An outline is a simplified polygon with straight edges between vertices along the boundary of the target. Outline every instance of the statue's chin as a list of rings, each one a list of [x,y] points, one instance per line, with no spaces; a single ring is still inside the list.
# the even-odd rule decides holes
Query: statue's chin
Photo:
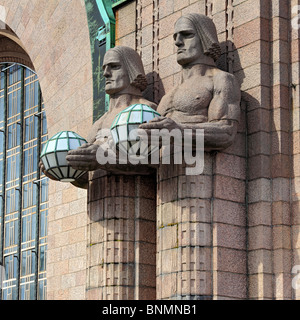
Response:
[[[177,57],[177,63],[182,66],[186,66],[195,62],[196,60],[197,62],[197,58],[191,57],[187,57],[189,58],[181,57],[179,54]]]
[[[178,64],[183,66],[184,65],[188,63],[189,63],[188,59],[184,59],[184,58],[177,57],[177,62]]]
[[[216,65],[215,64],[214,60],[210,57],[206,55],[200,54],[196,55],[184,56],[182,54],[178,54],[177,57],[177,63],[183,67],[186,67],[194,65],[199,64]]]
[[[113,88],[105,87],[105,92],[110,95],[114,95],[118,94],[122,92],[123,88]]]

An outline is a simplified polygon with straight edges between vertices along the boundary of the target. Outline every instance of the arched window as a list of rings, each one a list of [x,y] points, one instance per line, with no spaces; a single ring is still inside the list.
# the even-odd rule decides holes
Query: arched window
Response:
[[[31,69],[16,63],[0,63],[1,72],[0,78],[0,190],[0,263],[5,273],[0,282],[0,296],[2,300],[21,299],[46,299],[46,263],[47,241],[48,193],[48,179],[39,171],[39,156],[43,145],[47,140],[47,123],[39,84],[37,76]]]

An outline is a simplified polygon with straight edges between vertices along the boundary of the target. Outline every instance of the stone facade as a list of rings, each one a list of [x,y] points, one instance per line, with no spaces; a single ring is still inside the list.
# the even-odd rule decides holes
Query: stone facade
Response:
[[[84,1],[33,0],[23,1],[0,1],[0,5],[6,9],[6,25],[16,34],[31,60],[40,81],[47,117],[49,137],[62,130],[72,130],[85,137],[92,122],[92,74],[89,35]],[[48,250],[47,263],[48,299],[85,299],[86,275],[86,255],[87,215],[87,195],[85,190],[75,188],[70,184],[50,181],[49,198]]]
[[[181,68],[176,62],[175,47],[173,43],[173,25],[182,14],[193,12],[205,14],[214,19],[223,53],[219,61],[220,68],[235,74],[242,88],[242,115],[235,143],[223,152],[206,154],[205,172],[199,177],[172,176],[172,168],[161,168],[157,178],[161,187],[157,191],[156,225],[157,241],[156,272],[158,279],[156,286],[156,299],[164,299],[176,297],[219,299],[299,299],[300,291],[292,288],[292,267],[300,264],[299,219],[299,200],[300,172],[298,163],[300,151],[299,118],[300,103],[299,86],[299,30],[290,25],[297,13],[292,9],[300,4],[300,0],[226,0],[135,0],[116,9],[116,44],[133,47],[141,54],[149,84],[144,97],[158,103],[164,94],[181,81]],[[49,136],[61,130],[73,130],[86,137],[92,122],[92,72],[89,33],[83,0],[66,1],[50,0],[0,0],[7,13],[6,23],[19,39],[31,60],[40,80],[48,120]],[[49,238],[47,268],[48,286],[48,299],[103,299],[99,291],[87,290],[92,282],[98,286],[99,274],[104,273],[96,247],[101,246],[101,224],[94,224],[96,217],[89,216],[87,210],[87,192],[68,184],[51,181],[49,199]],[[133,222],[142,230],[147,229],[147,221],[133,218]],[[194,179],[201,180],[202,189],[193,189]],[[121,196],[127,201],[132,201],[126,190]],[[97,206],[103,200],[100,196],[95,200]]]
[[[291,21],[298,12],[291,13],[294,6],[299,5],[298,1],[231,0],[227,1],[199,0],[180,1],[172,0],[149,1],[139,0],[119,10],[117,17],[117,43],[130,45],[141,53],[152,86],[148,96],[156,102],[181,79],[180,69],[177,65],[171,27],[181,15],[191,12],[206,14],[214,19],[223,51],[218,65],[238,78],[242,92],[242,115],[237,137],[233,146],[207,158],[206,168],[209,172],[205,184],[205,195],[200,192],[195,195],[193,210],[199,205],[203,211],[203,223],[210,221],[207,236],[201,243],[199,230],[195,230],[196,242],[189,238],[187,259],[183,253],[181,263],[191,263],[193,257],[189,250],[210,250],[210,254],[198,254],[200,261],[193,261],[199,274],[210,271],[208,278],[213,280],[205,286],[208,291],[195,293],[224,299],[231,298],[246,299],[296,299],[299,293],[292,288],[291,268],[298,263],[297,246],[298,240],[297,160],[297,143],[299,127],[298,62],[299,55],[298,30],[291,29]],[[166,288],[167,292],[157,283],[157,297],[165,298],[184,291],[174,272],[178,266],[178,245],[192,229],[180,231],[180,222],[183,218],[182,211],[177,215],[174,207],[182,209],[180,193],[183,181],[169,179],[163,185],[168,186],[158,194],[158,201],[168,198],[158,211],[158,242],[163,245],[163,249],[172,249],[161,253],[158,246],[158,274],[164,274],[173,285]],[[124,19],[127,13],[136,11],[136,24]],[[160,265],[169,270],[162,271]],[[174,261],[170,266],[166,261]],[[177,186],[176,192],[172,186]]]
[[[152,300],[156,298],[156,263],[155,259],[156,247],[155,227],[156,223],[156,188],[155,177],[141,176],[127,176],[107,174],[99,169],[95,174],[90,174],[88,206],[89,210],[88,239],[87,252],[88,256],[87,267],[87,299],[110,300]]]

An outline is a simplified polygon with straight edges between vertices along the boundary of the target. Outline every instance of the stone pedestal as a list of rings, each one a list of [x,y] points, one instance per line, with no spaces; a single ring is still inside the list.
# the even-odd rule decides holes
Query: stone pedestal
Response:
[[[183,165],[161,165],[158,171],[157,212],[157,299],[207,299],[246,298],[246,250],[245,212],[239,208],[239,204],[232,200],[227,201],[218,199],[219,189],[224,187],[230,190],[232,186],[226,185],[226,181],[221,181],[216,169],[216,154],[205,154],[205,166],[204,171],[201,175],[187,176]]]
[[[189,299],[212,298],[212,292],[211,251],[212,245],[211,238],[211,209],[212,187],[212,164],[211,157],[207,156],[205,172],[201,175],[195,176],[186,176],[184,165],[161,165],[158,171],[157,214],[157,299]]]
[[[112,300],[132,300],[155,299],[156,295],[155,290],[155,221],[156,217],[155,198],[156,181],[154,177],[140,176],[131,176],[111,175],[99,170],[90,175],[88,209],[90,221],[88,229],[88,260],[87,295],[89,299]]]

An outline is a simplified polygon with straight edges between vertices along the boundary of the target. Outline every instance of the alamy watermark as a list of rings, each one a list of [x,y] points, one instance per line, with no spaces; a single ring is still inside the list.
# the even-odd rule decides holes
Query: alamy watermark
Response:
[[[141,164],[185,164],[186,175],[199,175],[203,173],[204,165],[204,129],[198,129],[195,130],[189,129],[182,130],[178,129],[169,130],[165,129],[151,129],[150,137],[144,129],[135,129],[126,134],[126,139],[118,145],[119,152],[116,152],[116,145],[112,142],[114,141],[110,129],[103,129],[97,132],[97,140],[101,143],[96,155],[98,163],[102,165],[109,164],[130,164],[134,165]]]

